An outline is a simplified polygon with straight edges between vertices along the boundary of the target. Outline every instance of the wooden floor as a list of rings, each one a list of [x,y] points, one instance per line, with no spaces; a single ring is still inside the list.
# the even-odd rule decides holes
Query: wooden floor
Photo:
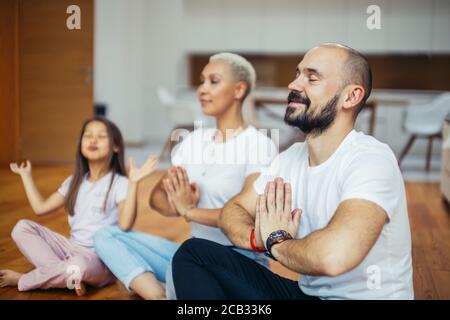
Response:
[[[450,299],[450,215],[449,208],[443,203],[437,183],[406,183],[409,211],[413,242],[414,285],[416,299]],[[11,230],[19,219],[31,219],[65,235],[69,232],[67,217],[63,210],[40,217],[34,215],[28,203],[19,177],[11,173],[5,165],[0,168],[0,269],[9,268],[25,273],[33,268],[21,254],[16,247],[10,236]],[[135,229],[158,235],[177,242],[181,242],[188,238],[190,230],[188,225],[182,219],[163,217],[156,212],[149,209],[147,205],[148,195],[158,176],[157,174],[140,183],[138,200],[139,212]],[[37,290],[23,293],[19,293],[16,288],[0,288],[0,299],[139,299],[135,296],[131,296],[117,280],[116,283],[100,289],[89,288],[87,295],[80,298],[75,295],[73,291],[63,289],[53,290]],[[46,196],[56,190],[59,185],[70,173],[70,166],[41,166],[33,169],[33,175],[41,193]],[[272,263],[272,268],[275,272],[296,280],[297,275],[287,270],[277,263]]]

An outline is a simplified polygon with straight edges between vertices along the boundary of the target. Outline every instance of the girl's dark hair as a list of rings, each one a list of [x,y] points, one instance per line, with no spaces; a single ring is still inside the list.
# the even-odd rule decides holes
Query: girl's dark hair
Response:
[[[85,175],[89,170],[88,160],[82,155],[81,148],[82,138],[87,125],[92,122],[96,121],[104,124],[107,130],[109,141],[109,154],[108,159],[109,167],[109,171],[112,171],[111,179],[107,193],[104,202],[104,209],[106,209],[107,200],[116,174],[127,176],[124,161],[124,145],[122,135],[117,126],[106,118],[99,116],[95,116],[86,120],[83,125],[80,134],[76,154],[75,166],[74,171],[67,195],[67,199],[65,205],[67,211],[72,217],[74,214],[74,209],[79,189]],[[118,149],[117,152],[112,151],[114,147]]]

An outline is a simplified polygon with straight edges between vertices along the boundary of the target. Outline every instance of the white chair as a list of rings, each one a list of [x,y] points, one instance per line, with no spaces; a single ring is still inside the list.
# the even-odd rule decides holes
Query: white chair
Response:
[[[450,115],[446,117],[446,122],[443,129],[443,143],[442,154],[441,175],[441,191],[446,201],[450,206]]]
[[[157,94],[160,101],[163,106],[167,109],[169,117],[174,123],[175,125],[182,124],[193,123],[198,115],[197,109],[201,110],[199,103],[196,101],[186,100],[182,100],[178,99],[173,95],[169,92],[167,88],[158,85],[157,90]]]
[[[201,110],[199,103],[193,100],[181,100],[176,98],[175,95],[171,94],[168,89],[162,86],[158,86],[156,92],[162,106],[166,108],[169,117],[173,124],[173,127],[165,144],[161,153],[160,158],[162,160],[169,156],[171,151],[177,142],[172,140],[172,131],[179,129],[185,129],[189,131],[194,131],[194,121],[198,119],[199,116],[197,110]]]
[[[412,106],[407,109],[404,125],[405,130],[412,134],[407,144],[401,153],[399,160],[399,166],[410,149],[416,138],[428,138],[428,146],[425,171],[429,171],[432,149],[433,138],[441,138],[442,130],[445,117],[450,111],[450,93],[443,93],[436,98],[429,104],[418,106]]]

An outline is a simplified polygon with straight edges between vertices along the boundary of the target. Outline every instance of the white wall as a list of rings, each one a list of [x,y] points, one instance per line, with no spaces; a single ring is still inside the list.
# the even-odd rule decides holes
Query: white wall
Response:
[[[95,102],[108,104],[108,115],[122,130],[126,141],[141,141],[145,135],[141,119],[144,105],[144,68],[144,39],[142,29],[144,14],[144,0],[127,1],[119,0],[96,0],[95,13],[94,80],[94,96]]]
[[[321,0],[167,0],[96,0],[95,63],[95,101],[109,103],[111,118],[121,127],[127,141],[134,142],[146,141],[159,143],[165,139],[172,126],[155,93],[156,86],[161,84],[173,89],[187,84],[187,74],[186,57],[189,52],[217,52],[222,50],[257,53],[301,53],[322,42],[342,42],[366,53],[389,52],[418,53],[450,52],[450,1],[444,0],[423,1],[417,0]],[[366,7],[372,3],[381,7],[381,30],[367,30],[366,25]]]
[[[383,52],[423,52],[450,51],[450,2],[445,0],[422,1],[418,0],[261,0],[183,0],[183,6],[185,50],[206,51],[226,49],[255,52],[284,52],[289,53],[302,52],[320,43],[334,41],[350,45],[356,49],[366,53]],[[366,8],[374,3],[381,8],[381,30],[369,30],[366,26],[367,17]]]

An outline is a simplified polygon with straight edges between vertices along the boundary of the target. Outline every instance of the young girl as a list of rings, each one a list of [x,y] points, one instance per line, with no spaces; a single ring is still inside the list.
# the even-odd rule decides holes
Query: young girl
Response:
[[[42,215],[65,206],[68,213],[68,220],[70,227],[70,239],[30,220],[19,220],[12,232],[12,237],[21,252],[36,267],[33,271],[23,274],[9,270],[0,270],[0,286],[17,286],[20,292],[40,288],[75,288],[77,295],[83,295],[85,291],[85,284],[101,287],[111,282],[113,278],[112,274],[96,255],[93,245],[93,237],[97,230],[105,226],[117,223],[119,211],[126,215],[136,210],[135,196],[127,199],[128,182],[124,164],[124,146],[122,136],[116,125],[103,117],[94,117],[87,120],[83,125],[76,155],[75,171],[72,176],[66,179],[57,191],[46,199],[41,196],[32,178],[30,161],[23,163],[19,166],[15,163],[10,164],[11,170],[21,176],[29,202],[37,215]],[[141,168],[136,168],[134,160],[130,158],[130,172],[136,182],[154,170],[157,159],[150,157]]]

